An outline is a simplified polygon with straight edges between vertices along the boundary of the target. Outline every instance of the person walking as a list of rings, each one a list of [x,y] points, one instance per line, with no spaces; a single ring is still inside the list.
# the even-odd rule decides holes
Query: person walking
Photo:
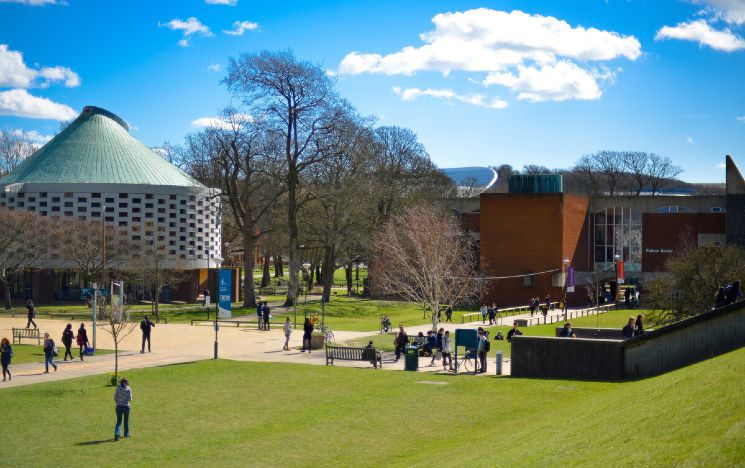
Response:
[[[489,307],[488,309],[489,325],[495,325],[496,309],[495,307]]]
[[[480,309],[480,311],[482,319],[482,324],[485,324],[486,318],[488,312],[488,308],[486,305],[482,305]]]
[[[452,359],[452,340],[450,336],[450,331],[445,331],[442,341],[442,362],[443,370],[453,370]]]
[[[263,306],[263,326],[264,330],[269,331],[270,327],[269,323],[270,313],[270,309],[268,305],[267,301],[264,301]]]
[[[304,322],[303,329],[303,347],[301,352],[306,352],[306,343],[307,345],[307,350],[310,355],[311,351],[311,339],[314,328],[314,326],[310,320],[310,319],[306,317]]]
[[[72,324],[68,324],[63,332],[61,340],[64,346],[65,346],[65,350],[64,361],[67,361],[68,354],[71,361],[73,358],[71,351],[71,347],[75,337],[72,328]]]
[[[28,299],[26,303],[25,307],[27,310],[27,316],[28,320],[27,323],[26,328],[30,328],[31,323],[32,324],[34,325],[34,329],[38,328],[36,323],[35,323],[33,319],[35,318],[35,307],[32,301],[33,300]]]
[[[13,380],[10,372],[9,367],[13,353],[12,347],[9,340],[5,336],[0,342],[0,365],[2,368],[3,382],[7,381],[6,380],[6,373],[7,375],[7,380]]]
[[[289,341],[291,333],[291,324],[290,317],[286,317],[286,320],[284,324],[284,330],[285,342],[282,350],[289,351]]]
[[[263,324],[262,320],[263,310],[263,303],[258,301],[257,306],[257,314],[258,330],[262,330],[262,326]]]
[[[49,333],[45,333],[44,338],[43,349],[45,357],[45,373],[49,373],[49,366],[52,365],[56,373],[57,370],[57,366],[54,362],[53,359],[56,353],[55,343],[53,339],[51,339]]]
[[[440,328],[434,338],[435,338],[434,352],[432,352],[432,358],[429,366],[434,366],[436,360],[442,359],[442,353],[443,345],[442,345],[444,334],[444,328]]]
[[[85,328],[85,324],[81,323],[79,328],[77,332],[77,336],[76,340],[79,348],[79,357],[81,361],[84,361],[85,349],[88,346],[89,342],[87,334],[87,330]]]
[[[130,404],[132,400],[132,392],[127,378],[122,378],[114,394],[114,398],[116,406],[116,422],[114,434],[114,440],[118,441],[120,437],[120,431],[122,424],[122,419],[124,424],[124,437],[129,439],[130,435],[129,428]]]
[[[452,307],[449,305],[448,305],[445,312],[446,320],[444,321],[448,322],[452,322]]]
[[[140,328],[142,332],[142,341],[141,354],[144,354],[145,350],[145,344],[147,341],[148,352],[151,352],[151,331],[155,324],[149,320],[149,316],[145,316],[140,324]]]
[[[399,325],[399,331],[394,341],[395,349],[395,361],[398,361],[405,347],[408,343],[408,337],[404,329],[403,325]]]

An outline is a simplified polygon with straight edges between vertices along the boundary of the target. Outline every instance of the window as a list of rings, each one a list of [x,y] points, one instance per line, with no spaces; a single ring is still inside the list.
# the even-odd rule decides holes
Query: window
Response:
[[[711,213],[724,213],[726,212],[725,208],[721,207],[714,207],[710,208],[710,210]]]
[[[93,198],[101,198],[101,193],[92,193],[91,196]]]
[[[641,258],[642,254],[641,237],[641,213],[625,207],[610,207],[596,212],[594,216],[594,223],[595,267],[596,271],[610,269],[613,265],[616,255],[625,262],[627,271],[641,271]]]
[[[71,207],[73,206],[73,202],[69,201],[66,201],[64,204],[65,207]]]
[[[122,199],[126,199],[128,198],[128,194],[126,193],[119,193],[119,198]]]
[[[147,194],[146,193],[145,198],[149,200],[152,199],[153,199],[153,194]]]
[[[60,201],[60,197],[52,197],[52,202],[55,203],[59,203]]]
[[[534,286],[535,275],[531,274],[526,274],[528,275],[523,276],[523,286],[526,287],[530,287]]]
[[[652,211],[654,213],[693,213],[696,211],[688,207],[682,206],[666,206],[657,208]]]
[[[80,197],[77,199],[78,203],[85,203],[87,202],[87,198],[83,197]]]
[[[114,198],[106,198],[105,201],[105,203],[110,204],[110,203],[114,203]]]

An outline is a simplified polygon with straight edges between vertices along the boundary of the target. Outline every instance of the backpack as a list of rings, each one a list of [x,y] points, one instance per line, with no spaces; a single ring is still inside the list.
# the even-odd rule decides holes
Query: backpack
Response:
[[[484,343],[484,350],[485,352],[489,352],[490,350],[490,342],[487,338]]]

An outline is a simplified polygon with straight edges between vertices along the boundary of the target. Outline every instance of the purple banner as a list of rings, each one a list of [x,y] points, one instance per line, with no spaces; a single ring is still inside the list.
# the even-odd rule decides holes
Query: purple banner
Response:
[[[574,267],[572,265],[568,270],[567,274],[566,285],[568,287],[574,287],[575,285],[574,271]]]

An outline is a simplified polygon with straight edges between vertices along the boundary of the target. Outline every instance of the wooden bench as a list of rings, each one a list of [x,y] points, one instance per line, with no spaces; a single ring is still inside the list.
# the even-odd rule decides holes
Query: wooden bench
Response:
[[[12,328],[13,344],[15,344],[17,339],[19,345],[22,338],[37,339],[37,342],[40,346],[41,342],[41,336],[40,332],[38,328],[33,329],[27,328]]]
[[[339,347],[335,346],[326,346],[326,365],[333,365],[335,360],[359,361],[372,363],[375,368],[378,368],[378,363],[382,369],[382,354],[374,348]]]

